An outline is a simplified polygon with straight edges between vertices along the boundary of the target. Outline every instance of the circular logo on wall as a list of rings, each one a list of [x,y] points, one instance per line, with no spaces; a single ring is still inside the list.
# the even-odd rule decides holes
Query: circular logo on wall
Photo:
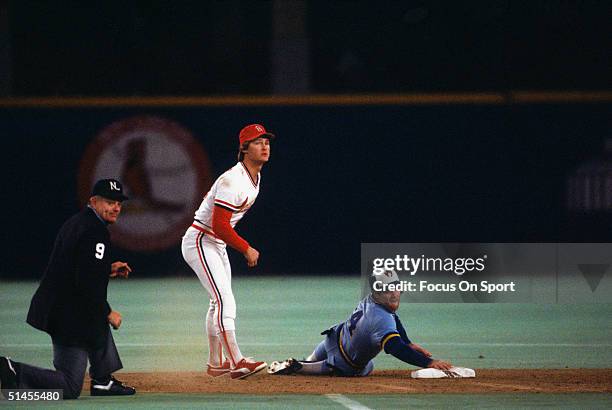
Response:
[[[110,227],[114,243],[121,248],[136,251],[152,251],[165,249],[178,243],[188,226],[192,223],[194,211],[200,205],[203,195],[210,187],[212,183],[209,160],[204,150],[188,130],[176,122],[153,116],[140,116],[117,121],[104,128],[87,148],[81,160],[78,179],[79,198],[82,204],[87,203],[96,180],[113,177],[123,183],[126,195],[131,199],[124,202],[118,223]]]

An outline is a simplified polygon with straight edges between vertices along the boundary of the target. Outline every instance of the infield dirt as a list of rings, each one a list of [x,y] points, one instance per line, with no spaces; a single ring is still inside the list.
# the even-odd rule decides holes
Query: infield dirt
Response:
[[[236,393],[269,395],[274,394],[351,394],[370,393],[374,394],[413,393],[527,393],[612,393],[612,369],[476,369],[476,379],[411,379],[409,370],[386,370],[376,371],[368,377],[350,378],[323,376],[271,376],[263,371],[244,380],[230,380],[228,375],[217,378],[208,377],[204,372],[177,372],[121,373],[116,376],[125,383],[135,387],[139,393]]]

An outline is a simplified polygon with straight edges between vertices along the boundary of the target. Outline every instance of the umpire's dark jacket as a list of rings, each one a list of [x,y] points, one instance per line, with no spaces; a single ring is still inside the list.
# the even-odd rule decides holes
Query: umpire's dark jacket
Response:
[[[58,233],[50,260],[38,289],[32,299],[27,319],[29,324],[50,334],[55,344],[96,349],[105,345],[109,326],[107,317],[111,310],[107,302],[107,288],[111,269],[110,254],[110,235],[105,223],[87,206],[86,208],[66,221]]]

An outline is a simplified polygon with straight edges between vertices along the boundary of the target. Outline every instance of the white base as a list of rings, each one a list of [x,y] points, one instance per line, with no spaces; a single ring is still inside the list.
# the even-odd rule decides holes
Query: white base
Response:
[[[411,372],[411,377],[414,378],[474,378],[476,374],[474,370],[472,369],[460,367],[453,367],[448,371],[444,371],[436,369],[430,368],[422,369]]]

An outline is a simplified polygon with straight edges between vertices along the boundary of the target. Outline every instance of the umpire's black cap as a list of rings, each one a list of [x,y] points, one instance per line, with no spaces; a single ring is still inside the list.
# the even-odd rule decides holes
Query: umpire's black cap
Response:
[[[98,181],[97,181],[93,188],[92,196],[100,196],[109,199],[119,201],[123,201],[129,199],[128,197],[123,194],[123,187],[121,183],[117,180],[113,179],[103,179]]]

